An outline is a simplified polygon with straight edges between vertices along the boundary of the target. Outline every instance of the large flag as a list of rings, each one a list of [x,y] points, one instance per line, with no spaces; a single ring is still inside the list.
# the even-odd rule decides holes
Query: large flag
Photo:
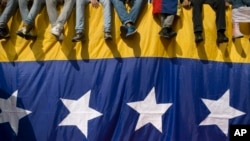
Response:
[[[176,39],[166,40],[159,37],[158,33],[160,26],[152,17],[152,7],[150,3],[144,8],[142,16],[138,23],[138,33],[133,38],[125,39],[119,37],[119,28],[120,22],[118,16],[114,15],[114,20],[115,29],[113,33],[114,40],[105,42],[102,35],[102,18],[89,16],[90,25],[86,43],[71,43],[74,20],[74,13],[65,27],[66,39],[62,42],[57,42],[49,32],[48,19],[44,9],[39,16],[36,23],[44,22],[37,31],[39,38],[35,41],[27,41],[15,35],[15,31],[11,31],[11,40],[1,41],[0,50],[0,141],[229,141],[231,125],[250,125],[250,68],[248,52],[249,44],[248,38],[237,39],[226,44],[216,45],[216,37],[212,34],[216,33],[215,24],[207,21],[216,20],[213,11],[210,7],[204,7],[212,17],[204,18],[204,23],[206,36],[204,44],[195,45],[192,32],[191,11],[185,9],[176,26],[178,33]],[[96,13],[102,15],[102,9],[89,8],[89,13]],[[19,12],[13,18],[18,22]],[[14,24],[12,28],[17,29],[19,25]],[[231,35],[230,27],[226,34]],[[227,16],[232,14],[227,10]]]

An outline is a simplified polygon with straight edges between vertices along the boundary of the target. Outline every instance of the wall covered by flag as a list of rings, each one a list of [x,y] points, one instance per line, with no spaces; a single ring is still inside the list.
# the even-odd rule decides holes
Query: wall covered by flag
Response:
[[[113,27],[112,31],[113,39],[107,42],[103,38],[102,17],[94,15],[102,15],[102,9],[96,9],[88,6],[87,34],[87,41],[73,44],[70,39],[74,36],[75,13],[73,13],[65,26],[65,39],[59,43],[50,32],[50,27],[45,8],[43,9],[36,20],[37,39],[33,41],[28,41],[15,35],[15,31],[21,27],[21,19],[19,11],[15,14],[9,24],[11,28],[11,39],[0,41],[0,141],[202,141],[229,141],[229,136],[230,125],[245,125],[250,124],[250,79],[249,34],[250,28],[245,24],[241,24],[242,31],[245,35],[244,38],[234,40],[218,45],[216,43],[216,26],[210,21],[215,21],[215,14],[209,6],[204,5],[205,14],[203,21],[205,30],[204,34],[205,42],[196,45],[194,41],[192,18],[192,11],[183,9],[180,16],[176,17],[174,29],[178,32],[176,38],[169,40],[160,38],[158,34],[160,30],[159,20],[153,16],[151,3],[144,8],[137,25],[138,33],[131,38],[121,38],[119,28],[121,24],[117,15],[113,9]],[[226,35],[230,38],[232,34],[231,15],[231,8],[226,10],[227,28]]]

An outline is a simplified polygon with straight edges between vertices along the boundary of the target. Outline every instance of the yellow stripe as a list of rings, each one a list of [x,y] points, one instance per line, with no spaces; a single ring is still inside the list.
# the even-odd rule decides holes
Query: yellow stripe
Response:
[[[15,32],[22,26],[20,13],[18,11],[8,23],[11,33],[11,39],[7,40],[0,40],[0,62],[19,61],[32,61],[55,60],[69,60],[92,59],[112,58],[117,57],[121,58],[132,57],[159,57],[170,58],[174,57],[183,58],[188,58],[219,61],[249,63],[250,59],[248,54],[249,50],[249,24],[241,25],[242,32],[246,35],[241,39],[237,39],[234,43],[231,39],[232,34],[231,9],[226,10],[226,18],[227,28],[226,35],[230,38],[230,42],[227,44],[225,43],[218,46],[216,44],[216,36],[215,13],[208,5],[204,5],[204,19],[203,23],[205,31],[204,33],[205,41],[197,46],[194,41],[192,17],[192,11],[183,9],[180,16],[176,18],[174,28],[178,33],[176,38],[169,40],[160,38],[158,34],[160,29],[159,20],[152,15],[152,5],[148,4],[144,9],[137,23],[138,33],[132,38],[126,39],[120,38],[120,30],[119,28],[121,24],[115,11],[113,8],[113,30],[112,28],[113,41],[105,42],[103,38],[103,20],[102,7],[97,9],[87,6],[86,21],[86,33],[87,41],[84,43],[72,43],[71,40],[74,35],[75,15],[74,11],[65,26],[65,37],[64,41],[60,43],[55,40],[54,36],[50,34],[50,26],[45,7],[41,12],[36,19],[36,29],[38,36],[37,40],[34,42],[26,40],[16,36]]]

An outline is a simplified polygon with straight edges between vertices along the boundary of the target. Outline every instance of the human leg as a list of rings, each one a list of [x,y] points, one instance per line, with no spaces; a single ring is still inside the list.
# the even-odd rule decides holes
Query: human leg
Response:
[[[161,26],[162,28],[160,32],[159,33],[161,37],[170,38],[174,37],[174,35],[175,37],[177,33],[174,31],[173,30],[171,26],[172,26],[174,19],[175,16],[173,15],[165,14],[161,13],[163,14],[159,14],[159,17],[161,22]]]
[[[52,27],[56,25],[56,21],[58,17],[57,4],[57,0],[46,0],[46,7],[50,23]]]
[[[104,25],[104,38],[107,39],[112,39],[111,30],[111,5],[110,0],[100,0],[101,4],[102,2],[103,7],[103,11]]]
[[[28,5],[28,1],[26,0],[18,0],[18,4],[21,16],[23,21],[26,19],[29,13]]]
[[[10,0],[6,2],[8,3],[7,4],[3,12],[0,17],[0,39],[4,38],[8,38],[10,37],[9,32],[9,30],[7,26],[7,23],[11,17],[17,9],[18,3],[16,0]]]
[[[145,7],[145,5],[147,2],[147,0],[131,0],[133,6],[132,7],[129,13],[129,16],[133,23],[135,23],[138,18],[139,15],[143,7]]]
[[[75,30],[76,34],[75,35],[72,39],[72,43],[73,42],[83,41],[84,39],[84,31],[85,25],[84,27],[85,17],[84,19],[85,15],[85,7],[88,2],[88,0],[76,0],[76,21]]]
[[[225,17],[226,19],[225,11],[226,7],[225,5],[225,1],[223,0],[206,0],[209,1],[209,5],[213,8],[216,14],[216,20],[217,34],[217,38],[216,42],[219,43],[228,42],[228,39],[224,33],[226,29],[226,22]]]
[[[64,4],[60,14],[57,19],[56,22],[56,24],[62,25],[63,26],[64,25],[71,14],[76,1],[77,0],[64,0]]]
[[[193,8],[192,15],[193,13],[192,17],[193,15],[192,19],[193,21],[193,25],[195,36],[195,42],[198,43],[203,41],[202,33],[203,29],[202,22],[202,11],[204,0],[191,0],[191,1]]]

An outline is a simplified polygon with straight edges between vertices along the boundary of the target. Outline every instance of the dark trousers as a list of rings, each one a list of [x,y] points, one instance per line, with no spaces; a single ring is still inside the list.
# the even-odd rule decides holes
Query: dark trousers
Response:
[[[191,0],[191,1],[193,8],[193,19],[192,17],[194,28],[194,32],[201,32],[203,31],[202,22],[202,12],[203,4],[208,4],[212,7],[216,14],[216,23],[217,31],[222,30],[222,31],[226,29],[225,14],[225,0]],[[205,10],[204,12],[206,12]]]

